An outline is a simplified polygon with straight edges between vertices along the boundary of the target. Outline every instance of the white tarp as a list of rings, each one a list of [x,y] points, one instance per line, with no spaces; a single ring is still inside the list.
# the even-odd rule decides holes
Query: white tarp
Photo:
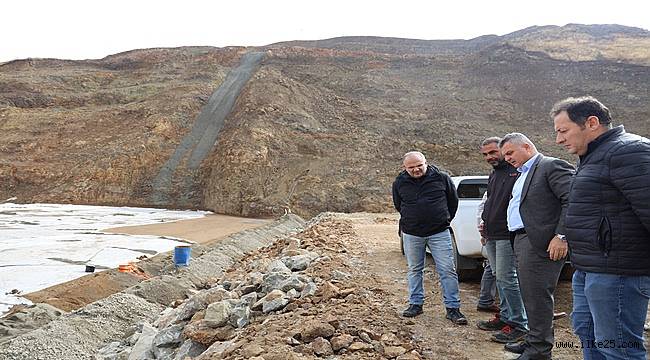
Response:
[[[115,268],[142,255],[152,256],[157,253],[171,250],[184,242],[165,237],[142,235],[127,235],[102,233],[101,229],[123,226],[150,224],[202,217],[208,212],[198,211],[172,211],[164,209],[47,204],[19,204],[5,203],[0,205],[0,314],[5,313],[13,304],[30,302],[10,292],[16,290],[23,294],[35,291],[85,275],[85,264],[94,264],[99,272],[103,268]]]

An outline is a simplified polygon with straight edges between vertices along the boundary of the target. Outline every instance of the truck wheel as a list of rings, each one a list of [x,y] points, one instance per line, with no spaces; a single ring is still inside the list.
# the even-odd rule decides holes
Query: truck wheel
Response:
[[[456,243],[455,237],[453,233],[451,233],[451,237],[454,257],[454,261],[459,282],[464,282],[472,279],[481,278],[482,272],[482,267],[476,259],[466,257],[459,254]]]

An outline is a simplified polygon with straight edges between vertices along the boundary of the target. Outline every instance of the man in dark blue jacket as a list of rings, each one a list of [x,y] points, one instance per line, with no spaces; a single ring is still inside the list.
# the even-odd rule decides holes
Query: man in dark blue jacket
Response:
[[[404,155],[403,162],[404,170],[397,176],[392,189],[394,206],[400,213],[400,228],[402,232],[405,253],[408,264],[408,278],[409,306],[402,314],[406,317],[413,317],[422,313],[422,305],[424,301],[423,273],[426,256],[426,247],[428,247],[434,259],[441,284],[444,302],[447,312],[446,317],[456,324],[467,325],[467,320],[460,310],[460,301],[458,279],[454,263],[454,258],[449,227],[458,207],[458,198],[455,187],[450,177],[432,165],[427,166],[426,159],[421,152],[410,152]]]
[[[612,128],[610,110],[593,97],[567,98],[554,106],[551,112],[556,133],[556,142],[564,147],[568,152],[579,156],[579,165],[572,184],[566,218],[566,235],[570,249],[572,263],[576,270],[573,277],[573,308],[572,319],[574,331],[582,341],[584,359],[646,359],[643,332],[650,292],[650,142],[647,138],[625,132],[623,126]]]

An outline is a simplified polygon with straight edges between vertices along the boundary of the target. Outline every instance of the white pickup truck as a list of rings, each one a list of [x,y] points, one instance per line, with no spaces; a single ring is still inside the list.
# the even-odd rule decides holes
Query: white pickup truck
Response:
[[[480,235],[477,228],[477,215],[478,207],[484,194],[487,190],[488,176],[462,176],[458,177],[451,177],[457,189],[459,200],[458,210],[455,217],[451,223],[451,231],[459,280],[463,280],[470,277],[480,276],[485,255],[480,240]]]
[[[487,188],[488,176],[460,176],[451,178],[456,187],[459,199],[459,203],[458,210],[455,217],[451,223],[451,232],[459,280],[464,280],[470,278],[480,277],[482,270],[482,265],[485,258],[482,252],[482,246],[480,242],[480,235],[477,229],[477,213],[478,207]],[[402,239],[400,236],[400,245],[404,254]]]

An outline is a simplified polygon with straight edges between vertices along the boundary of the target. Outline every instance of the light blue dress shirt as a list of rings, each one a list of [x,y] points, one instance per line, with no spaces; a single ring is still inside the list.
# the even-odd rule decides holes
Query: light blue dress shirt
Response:
[[[507,213],[507,221],[509,232],[525,228],[522,220],[519,209],[523,187],[529,172],[536,159],[542,154],[538,153],[525,162],[521,167],[517,168],[517,171],[521,173],[514,185],[512,191],[512,196],[509,202]]]

